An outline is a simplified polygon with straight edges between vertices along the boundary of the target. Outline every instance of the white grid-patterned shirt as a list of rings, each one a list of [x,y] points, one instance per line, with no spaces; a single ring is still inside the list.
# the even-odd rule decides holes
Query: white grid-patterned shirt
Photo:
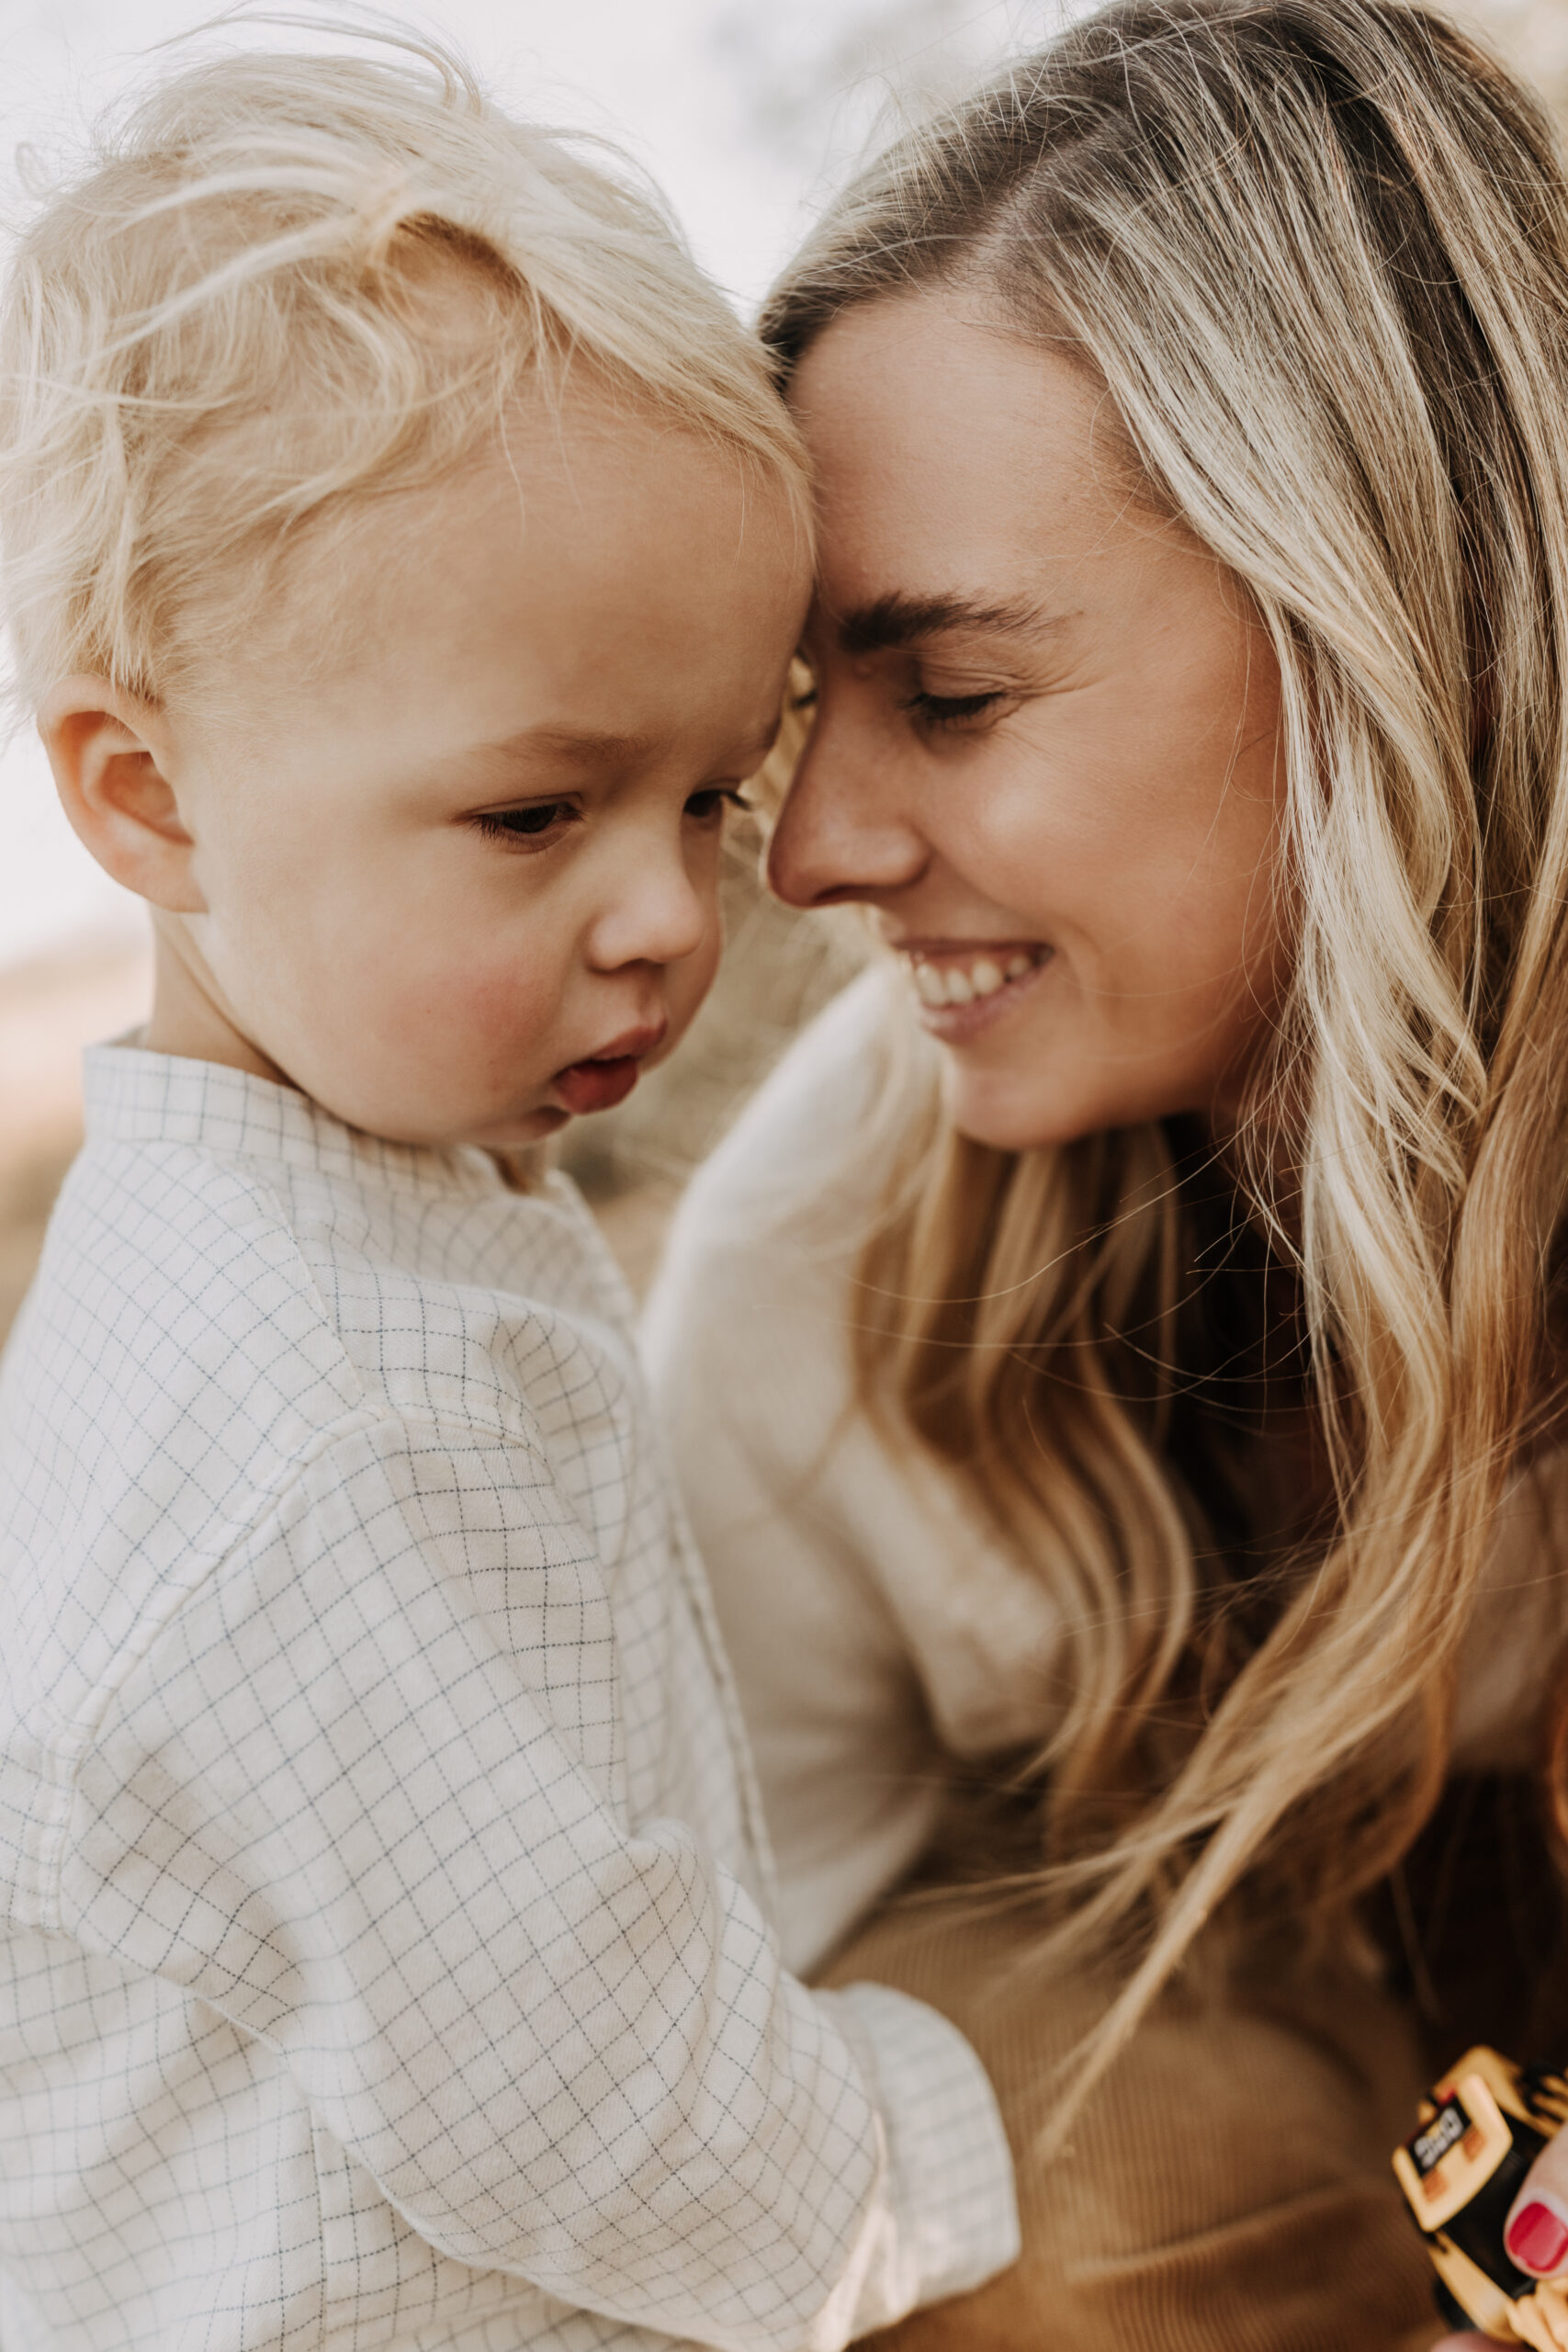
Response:
[[[570,1187],[519,1197],[484,1156],[388,1147],[353,1133],[290,1091],[231,1070],[126,1048],[88,1056],[89,1126],[0,1377],[0,2340],[6,2351],[143,2346],[164,2352],[642,2346],[670,2336],[730,2347],[824,2346],[987,2276],[1016,2250],[1010,2164],[987,2085],[968,2046],[934,2014],[882,1987],[814,1996],[783,1973],[762,1912],[767,1865],[742,1742],[705,1593],[644,1407],[619,1282]]]

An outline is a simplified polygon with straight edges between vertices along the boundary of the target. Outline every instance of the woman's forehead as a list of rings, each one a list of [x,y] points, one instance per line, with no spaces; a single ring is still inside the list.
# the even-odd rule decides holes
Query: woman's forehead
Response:
[[[1103,386],[1073,350],[1024,334],[986,311],[977,294],[936,289],[857,305],[836,319],[804,354],[792,379],[789,401],[811,452],[819,484],[841,493],[869,484],[900,485],[909,500],[931,496],[945,481],[971,501],[994,496],[1003,504],[1022,491],[1065,498],[1095,488],[1125,499],[1130,483],[1125,438]]]
[[[790,394],[816,472],[823,583],[841,614],[959,594],[977,605],[1057,609],[1076,593],[1059,575],[1140,555],[1152,533],[1163,540],[1171,526],[1150,513],[1102,386],[1077,361],[986,316],[976,295],[935,291],[871,302],[841,314],[803,356]]]

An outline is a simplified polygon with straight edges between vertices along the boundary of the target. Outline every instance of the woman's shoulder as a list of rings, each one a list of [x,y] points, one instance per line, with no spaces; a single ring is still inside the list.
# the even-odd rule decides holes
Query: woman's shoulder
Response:
[[[1035,1575],[1000,1539],[948,1464],[866,1412],[857,1392],[853,1348],[861,1254],[908,1142],[908,1122],[929,1101],[887,975],[874,969],[850,986],[796,1042],[691,1186],[643,1325],[649,1369],[750,1711],[772,1725],[774,1688],[787,1683],[788,1722],[807,1707],[791,1660],[808,1653],[818,1710],[829,1706],[822,1657],[834,1655],[871,1717],[885,1726],[898,1711],[886,1690],[919,1689],[924,1716],[951,1751],[980,1754],[1044,1737],[1055,1719],[1043,1678],[1059,1639],[1059,1611]],[[885,1783],[894,1749],[886,1747],[874,1769]],[[867,1693],[886,1685],[881,1714]]]
[[[643,1352],[663,1411],[680,1433],[709,1446],[718,1427],[748,1454],[799,1467],[818,1455],[852,1404],[852,1295],[858,1261],[885,1189],[887,1149],[878,1132],[895,1014],[883,973],[874,969],[852,981],[798,1037],[692,1182],[677,1211],[642,1321]]]

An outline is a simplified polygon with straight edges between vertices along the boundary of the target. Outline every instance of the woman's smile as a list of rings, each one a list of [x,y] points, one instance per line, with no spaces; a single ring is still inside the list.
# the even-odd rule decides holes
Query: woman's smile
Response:
[[[1054,951],[1047,943],[1026,940],[961,940],[919,939],[889,942],[907,964],[924,1026],[949,1046],[960,1046],[1010,1012],[1021,1001],[1051,960]]]
[[[884,938],[906,958],[922,1026],[948,1051],[947,1109],[963,1134],[1002,1149],[1034,1149],[1177,1112],[1215,1114],[1269,1024],[1289,949],[1276,884],[1283,783],[1278,729],[1278,670],[1247,596],[1191,533],[1139,494],[1109,460],[1100,395],[1077,365],[982,316],[975,301],[941,288],[854,308],[823,330],[796,368],[790,394],[816,467],[820,502],[818,597],[804,639],[816,686],[812,732],[772,842],[770,875],[781,896],[802,907],[858,899],[875,909]],[[957,731],[931,729],[909,690],[1000,676],[1012,682],[997,712]]]

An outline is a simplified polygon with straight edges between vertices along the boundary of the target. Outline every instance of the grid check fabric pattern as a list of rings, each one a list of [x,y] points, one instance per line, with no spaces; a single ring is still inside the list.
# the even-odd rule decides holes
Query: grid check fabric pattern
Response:
[[[988,2086],[968,2045],[935,2014],[884,1987],[815,1996],[784,1973],[768,1923],[766,1842],[711,1607],[643,1397],[620,1281],[570,1186],[518,1197],[483,1155],[405,1149],[356,1136],[284,1087],[136,1049],[88,1056],[88,1144],[68,1182],[0,1378],[0,1510],[7,1635],[0,1658],[0,2338],[8,2352],[144,2346],[166,2352],[331,2346],[627,2352],[664,2341],[822,2352],[1005,2264],[1016,2247],[1010,2168]]]

